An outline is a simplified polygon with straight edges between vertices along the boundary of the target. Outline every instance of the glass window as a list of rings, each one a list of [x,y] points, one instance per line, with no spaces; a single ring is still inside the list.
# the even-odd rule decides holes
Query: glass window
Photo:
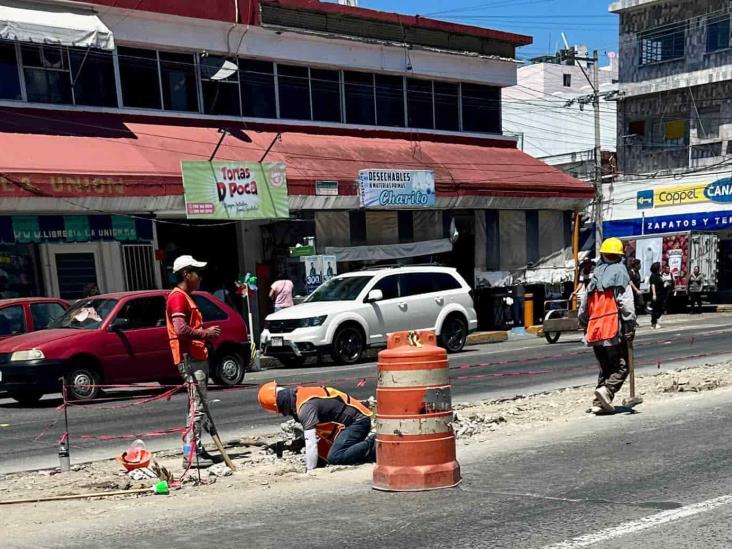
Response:
[[[0,309],[0,336],[10,336],[20,334],[26,332],[24,312],[22,305],[15,305]]]
[[[698,118],[696,121],[696,139],[703,139],[718,138],[720,134],[721,115],[719,106],[715,106],[711,107],[703,107],[698,109]]]
[[[193,55],[165,52],[159,52],[160,68],[163,96],[164,110],[198,112],[198,102],[195,63]]]
[[[109,107],[118,107],[115,76],[112,53],[93,49],[80,49],[74,48],[69,50],[70,61],[75,103],[79,105],[85,105]]]
[[[5,99],[18,100],[22,99],[15,44],[14,42],[3,42],[0,42],[0,98]]]
[[[390,126],[405,127],[404,93],[404,80],[402,76],[377,75],[375,77],[375,85],[377,118],[376,123],[381,126]]]
[[[262,61],[239,59],[239,75],[241,87],[241,94],[242,112],[244,116],[276,119],[276,107],[273,63]]]
[[[730,44],[730,14],[725,14],[720,16],[707,18],[707,52],[716,51],[729,48]]]
[[[563,86],[566,87],[571,87],[571,74],[563,74]]]
[[[407,100],[408,126],[414,128],[427,128],[431,129],[434,127],[433,114],[433,96],[432,81],[427,80],[407,79]]]
[[[238,67],[235,62],[226,60],[225,58],[208,55],[200,58],[202,91],[204,108],[204,113],[216,115],[226,115],[241,116],[241,101],[239,91],[239,84]]]
[[[124,304],[113,322],[123,321],[123,329],[128,330],[145,329],[165,326],[165,308],[166,304],[164,296],[158,297],[148,297],[131,299]]]
[[[60,46],[22,45],[21,51],[28,101],[33,102],[65,104],[72,104],[71,81],[70,77],[67,51]]]
[[[426,273],[409,273],[400,275],[400,297],[406,297],[435,292],[434,279],[434,273]]]
[[[384,300],[399,298],[399,288],[398,283],[399,279],[399,275],[390,275],[383,278],[376,283],[372,289],[382,291]]]
[[[340,78],[339,71],[330,70],[313,69],[311,67],[310,74],[313,114],[313,119],[317,121],[334,122],[341,122]]]
[[[462,84],[462,107],[463,131],[501,133],[501,97],[499,88],[475,84]]]
[[[440,130],[459,131],[459,85],[457,84],[442,82],[434,82],[435,122],[435,128]]]
[[[49,328],[68,328],[93,330],[99,328],[117,304],[118,300],[114,299],[99,298],[95,299],[85,299],[79,300],[60,317],[49,324]]]
[[[52,321],[62,316],[66,309],[58,303],[52,302],[46,302],[44,303],[31,303],[30,308],[33,324],[33,330],[39,330],[46,329]]]
[[[323,284],[308,297],[305,302],[352,301],[357,298],[365,286],[374,277],[370,276],[345,276],[332,278]]]
[[[347,124],[370,125],[375,125],[374,82],[373,74],[357,72],[345,71],[344,77],[346,119]]]
[[[447,273],[436,273],[432,275],[434,283],[434,291],[443,291],[459,289],[462,287],[460,283],[456,278],[451,275]]]
[[[685,55],[685,39],[686,23],[678,24],[668,25],[644,32],[639,34],[640,42],[640,65],[666,61],[681,58]]]
[[[118,56],[123,105],[127,107],[161,109],[160,85],[158,69],[157,51],[124,47],[118,47]]]
[[[203,318],[204,322],[228,320],[228,314],[210,300],[201,295],[194,295],[194,300],[198,306]]]
[[[309,71],[307,67],[277,64],[279,100],[279,104],[280,118],[286,119],[307,120],[311,120],[310,103],[309,80]]]

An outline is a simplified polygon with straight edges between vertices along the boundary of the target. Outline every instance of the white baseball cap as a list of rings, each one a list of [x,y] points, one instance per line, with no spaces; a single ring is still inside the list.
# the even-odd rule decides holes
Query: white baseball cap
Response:
[[[173,272],[178,272],[183,269],[191,267],[196,268],[204,268],[207,264],[207,262],[201,262],[196,260],[190,255],[183,255],[175,259],[173,265]]]

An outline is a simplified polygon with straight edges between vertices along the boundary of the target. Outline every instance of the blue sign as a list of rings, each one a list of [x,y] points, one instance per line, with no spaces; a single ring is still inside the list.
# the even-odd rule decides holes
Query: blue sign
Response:
[[[654,207],[654,191],[650,189],[648,190],[637,191],[637,209],[646,209]]]
[[[732,202],[732,178],[725,178],[714,181],[704,189],[704,194],[707,199],[713,202],[720,203],[728,203]]]
[[[362,207],[369,208],[384,208],[397,209],[435,207],[436,202],[434,175],[433,171],[421,170],[413,171],[403,170],[371,169],[359,171],[359,191]]]
[[[721,211],[719,212],[701,212],[611,221],[603,223],[603,233],[605,237],[617,237],[659,234],[688,230],[717,231],[732,228],[732,211]]]

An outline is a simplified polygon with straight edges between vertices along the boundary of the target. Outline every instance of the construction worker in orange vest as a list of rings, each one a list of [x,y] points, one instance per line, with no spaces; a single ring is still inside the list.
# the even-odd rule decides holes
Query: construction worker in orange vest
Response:
[[[193,407],[189,406],[187,418],[187,430],[184,440],[184,451],[183,466],[204,468],[213,465],[213,458],[206,451],[201,441],[202,428],[204,413],[201,399],[206,398],[209,372],[207,341],[214,339],[222,333],[219,326],[204,328],[202,315],[191,294],[199,288],[201,280],[200,270],[206,266],[206,262],[196,261],[190,254],[175,258],[173,269],[178,285],[169,293],[166,304],[166,324],[170,346],[174,362],[184,380],[192,376],[199,389],[192,391]]]
[[[581,301],[578,315],[581,326],[585,329],[585,343],[592,346],[600,367],[599,378],[591,411],[596,414],[614,412],[613,399],[615,395],[621,388],[628,374],[628,346],[633,340],[636,324],[636,317],[633,292],[629,273],[622,261],[624,254],[622,241],[616,238],[609,238],[603,242],[600,249],[601,259],[596,267]]]
[[[273,381],[260,386],[258,394],[259,405],[265,410],[285,416],[289,415],[303,426],[305,440],[305,460],[307,472],[313,471],[318,465],[319,458],[332,465],[354,465],[375,462],[375,435],[370,436],[372,412],[360,401],[336,389],[329,387],[280,387]]]

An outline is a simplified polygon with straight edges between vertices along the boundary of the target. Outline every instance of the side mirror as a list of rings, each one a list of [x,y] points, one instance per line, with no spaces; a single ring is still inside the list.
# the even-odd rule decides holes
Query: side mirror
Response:
[[[384,299],[383,293],[382,290],[376,289],[370,291],[366,299],[366,302],[371,303],[380,301]]]
[[[115,332],[120,332],[129,327],[130,323],[129,319],[125,318],[120,318],[118,317],[112,322],[109,329]]]

